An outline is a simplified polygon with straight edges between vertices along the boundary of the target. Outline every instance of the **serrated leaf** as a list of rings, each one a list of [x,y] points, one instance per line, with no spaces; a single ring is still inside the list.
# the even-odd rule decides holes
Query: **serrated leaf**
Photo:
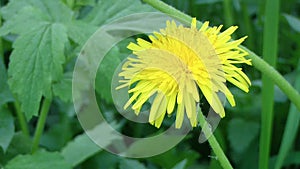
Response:
[[[14,121],[13,117],[9,111],[5,108],[4,107],[0,107],[0,142],[0,148],[1,146],[3,150],[5,153],[13,137],[14,133]]]
[[[300,33],[300,19],[299,19],[294,16],[286,14],[284,14],[284,15],[287,20],[289,24],[296,32]]]
[[[68,163],[72,164],[72,166],[75,166],[79,164],[85,160],[86,159],[95,154],[101,150],[86,134],[83,134],[78,136],[65,147],[63,148],[61,153]]]
[[[35,28],[35,30],[20,36],[13,45],[14,49],[11,55],[8,72],[9,76],[9,84],[12,91],[18,95],[18,97],[22,104],[22,109],[25,113],[27,120],[29,120],[33,115],[37,115],[40,101],[42,96],[49,97],[51,96],[51,85],[53,81],[58,80],[62,73],[62,65],[65,61],[64,52],[64,45],[67,40],[67,37],[65,27],[61,24],[56,23]]]
[[[66,72],[62,78],[61,78],[59,82],[53,85],[53,91],[54,95],[59,97],[62,100],[66,102],[70,102],[72,99],[72,73],[70,72],[67,73]]]
[[[137,169],[146,169],[146,167],[140,162],[136,160],[126,159],[124,159],[120,162],[119,169],[134,169],[132,168]]]
[[[6,103],[14,100],[12,95],[9,89],[7,82],[7,72],[4,64],[3,63],[2,59],[0,59],[0,106],[1,106]]]
[[[70,169],[72,168],[64,159],[58,152],[50,152],[42,151],[34,154],[26,155],[20,155],[16,157],[10,161],[8,163],[5,167],[5,169],[55,169],[53,168],[60,169]]]
[[[242,119],[237,118],[231,120],[228,125],[228,137],[230,144],[231,148],[236,152],[241,153],[247,149],[251,142],[258,134],[259,130],[259,126],[257,123],[253,122],[249,122]]]
[[[1,13],[6,21],[3,26],[0,30],[0,34],[3,35],[9,33],[21,34],[26,33],[31,30],[32,27],[37,27],[45,24],[58,23],[62,23],[71,21],[73,13],[69,8],[59,1],[47,0],[42,1],[38,0],[11,0],[6,7],[1,8]]]
[[[65,44],[68,40],[66,30],[64,23],[68,23],[72,21],[73,12],[60,1],[46,0],[42,1],[36,0],[12,0],[0,11],[6,20],[0,31],[3,34],[12,33],[19,34],[19,36],[13,44],[14,49],[10,57],[10,62],[8,71],[9,77],[9,81],[8,82],[13,93],[15,93],[21,103],[21,109],[25,114],[28,121],[33,115],[37,115],[41,98],[44,96],[49,98],[52,95],[51,88],[52,83],[60,78],[63,72],[62,65],[65,61],[64,52]]]
[[[5,23],[0,29],[0,36],[5,35],[9,33],[18,34],[22,34],[31,31],[33,28],[44,25],[48,23],[49,18],[47,18],[47,16],[38,9],[31,6],[25,6],[25,7],[21,9],[18,13],[18,15],[14,15],[14,17],[6,22]]]
[[[75,42],[80,45],[84,45],[84,44],[93,33],[96,32],[97,28],[97,27],[86,23],[81,21],[74,21],[70,23],[69,23],[66,25],[67,27],[69,37]]]
[[[93,9],[85,19],[88,22],[95,25],[103,25],[103,24],[111,22],[111,21],[124,16],[140,12],[146,12],[155,11],[153,8],[148,5],[142,4],[140,1],[136,0],[113,0],[109,1],[105,0],[99,0],[95,7]],[[116,5],[111,5],[113,4],[118,4]]]
[[[32,7],[41,10],[46,15],[54,21],[62,21],[62,22],[70,20],[72,18],[73,12],[65,5],[60,1],[46,0],[41,1],[39,0],[10,0],[8,4],[4,7],[1,9],[1,13],[4,19],[9,20],[16,16],[14,15],[19,15],[19,12],[24,8],[28,7]]]

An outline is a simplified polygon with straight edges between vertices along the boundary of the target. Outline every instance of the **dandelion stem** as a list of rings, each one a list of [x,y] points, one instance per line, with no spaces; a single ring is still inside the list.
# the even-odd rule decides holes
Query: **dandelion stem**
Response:
[[[53,99],[45,98],[43,102],[39,117],[37,127],[35,131],[34,137],[33,140],[32,153],[34,153],[38,148],[41,136],[43,132],[47,116],[52,100]]]
[[[253,52],[245,47],[243,46],[239,46],[249,53],[248,58],[252,59],[252,63],[254,67],[272,80],[273,80],[276,85],[282,90],[295,105],[300,112],[300,96],[297,90],[296,90],[285,80],[283,76],[278,73],[275,69]],[[168,15],[173,16],[182,21],[186,23],[191,22],[192,18],[192,17],[185,14],[170,6],[159,0],[143,0],[144,2],[161,11],[167,14]],[[202,23],[198,21],[197,23],[199,27],[200,25],[201,27]]]
[[[170,6],[163,2],[159,0],[142,0],[146,3],[150,5],[158,10],[171,16],[173,16],[180,21],[187,23],[191,23],[192,19],[192,17],[178,10],[171,6]],[[202,23],[200,22],[198,22],[199,24],[202,25]]]
[[[252,59],[252,63],[254,67],[260,71],[272,80],[288,97],[295,105],[300,112],[300,96],[298,91],[294,88],[293,88],[289,82],[285,80],[283,76],[276,70],[266,62],[259,57],[251,51],[244,47],[241,47],[249,53],[248,58]]]
[[[200,125],[205,136],[207,136],[208,141],[212,149],[217,157],[217,159],[220,163],[223,168],[226,169],[231,169],[233,168],[230,163],[223,151],[221,147],[216,139],[212,133],[211,129],[207,126],[208,124],[205,119],[205,118],[202,113],[201,108],[198,114],[199,120]]]

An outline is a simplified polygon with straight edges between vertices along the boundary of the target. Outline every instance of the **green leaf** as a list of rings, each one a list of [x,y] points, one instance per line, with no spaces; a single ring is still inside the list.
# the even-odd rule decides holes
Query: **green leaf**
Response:
[[[92,156],[102,150],[85,134],[83,134],[78,136],[65,147],[63,148],[61,153],[68,163],[72,164],[73,167],[79,164],[88,158]]]
[[[146,169],[146,168],[143,164],[136,160],[126,159],[124,159],[120,162],[119,169],[134,169],[132,168],[137,169]]]
[[[22,8],[21,8],[19,12],[10,19],[5,22],[3,26],[0,30],[0,35],[5,35],[9,33],[18,34],[23,34],[31,31],[36,27],[44,25],[48,23],[50,19],[42,12],[38,9],[31,6],[26,6]],[[27,20],[26,21],[26,22],[23,21]]]
[[[71,10],[60,1],[46,0],[42,1],[36,0],[12,0],[1,11],[6,21],[0,31],[2,33],[15,33],[20,35],[13,44],[14,49],[10,57],[10,62],[8,71],[9,77],[8,82],[13,93],[15,93],[21,103],[21,109],[25,114],[28,121],[33,115],[37,115],[41,98],[44,97],[51,97],[51,86],[53,82],[59,80],[63,72],[62,64],[64,64],[65,60],[64,52],[65,44],[68,40],[67,31],[63,23],[71,22],[73,14]]]
[[[60,169],[70,169],[72,168],[64,159],[58,152],[50,152],[43,151],[30,155],[20,155],[8,162],[8,163],[5,167],[5,169],[55,169],[53,168]]]
[[[237,118],[231,120],[228,125],[228,137],[232,150],[233,150],[238,153],[242,153],[243,152],[247,149],[251,142],[255,137],[257,137],[259,130],[259,126],[257,123],[253,122],[249,122],[239,118]]]
[[[155,11],[153,8],[147,5],[141,3],[140,1],[136,0],[109,0],[111,1],[103,0],[99,0],[95,7],[93,9],[85,19],[88,22],[95,25],[103,25],[103,24],[111,22],[111,21],[124,16],[140,12],[148,12]],[[112,5],[115,4],[117,5]]]
[[[4,19],[7,20],[13,19],[16,15],[20,15],[20,11],[24,8],[31,7],[38,9],[43,13],[48,16],[48,18],[52,20],[53,21],[59,22],[59,21],[63,22],[71,20],[73,13],[71,9],[70,9],[60,1],[46,0],[41,1],[39,0],[10,0],[8,4],[4,7],[1,9],[1,13]],[[28,13],[27,15],[32,15]]]
[[[9,84],[13,92],[17,94],[22,104],[22,108],[28,120],[34,115],[37,115],[40,101],[42,96],[49,97],[51,96],[51,84],[61,76],[62,72],[62,65],[65,61],[64,54],[64,44],[67,40],[66,30],[63,25],[55,23],[49,26],[38,27],[33,31],[20,36],[15,42],[13,46],[15,48],[11,55],[11,58],[8,73],[10,77]]]
[[[37,27],[45,24],[58,23],[63,23],[70,22],[74,13],[70,9],[59,1],[47,0],[42,1],[38,0],[11,0],[6,7],[1,8],[1,13],[3,17],[6,21],[3,26],[0,30],[0,34],[4,35],[5,34],[9,33],[22,34],[32,30],[32,27]]]
[[[12,95],[7,84],[7,72],[4,64],[3,63],[2,59],[0,59],[0,106],[1,106],[6,103],[14,100]]]
[[[1,146],[3,150],[5,153],[13,137],[14,133],[14,122],[13,117],[9,111],[6,108],[0,107],[0,134],[1,132],[0,139],[0,148]]]
[[[67,72],[69,73],[65,73],[63,77],[61,78],[59,82],[53,85],[53,91],[54,95],[59,97],[62,100],[66,102],[70,102],[72,99],[72,72]]]
[[[86,23],[81,21],[74,21],[70,23],[69,22],[66,26],[68,31],[68,36],[75,42],[80,45],[84,45],[84,44],[93,33],[96,32],[97,28],[97,27]]]
[[[300,33],[300,19],[299,19],[294,16],[286,14],[283,15],[287,20],[292,29],[294,29],[296,32]]]
[[[1,154],[0,152],[0,163],[4,164],[11,159],[17,156],[18,155],[23,154],[27,154],[31,152],[32,142],[31,138],[29,136],[25,135],[21,132],[17,132],[19,133],[15,133],[11,142],[5,154]]]

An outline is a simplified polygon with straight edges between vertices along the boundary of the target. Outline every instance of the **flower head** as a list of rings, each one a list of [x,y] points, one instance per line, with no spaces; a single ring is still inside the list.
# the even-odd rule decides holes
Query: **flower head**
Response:
[[[130,43],[128,47],[136,57],[129,57],[123,66],[120,74],[124,79],[120,81],[122,84],[117,89],[124,87],[130,87],[128,92],[131,96],[124,108],[125,109],[132,104],[132,108],[138,116],[143,105],[150,97],[154,98],[150,109],[149,122],[159,128],[166,113],[169,115],[176,111],[176,118],[175,127],[180,128],[183,122],[184,116],[188,116],[191,126],[195,127],[197,123],[196,103],[200,100],[200,94],[201,92],[215,112],[224,118],[225,114],[224,108],[217,94],[219,92],[224,93],[231,106],[235,106],[234,97],[225,84],[227,81],[247,92],[250,85],[250,81],[247,76],[243,73],[241,68],[236,67],[234,64],[245,63],[251,66],[251,61],[244,58],[248,53],[239,47],[246,37],[234,41],[230,41],[231,35],[238,27],[233,26],[221,33],[222,25],[218,27],[208,27],[208,22],[205,22],[200,29],[196,29],[196,19],[194,18],[189,29],[180,25],[178,27],[174,21],[167,21],[167,27],[149,36],[151,42],[138,38],[136,43]]]

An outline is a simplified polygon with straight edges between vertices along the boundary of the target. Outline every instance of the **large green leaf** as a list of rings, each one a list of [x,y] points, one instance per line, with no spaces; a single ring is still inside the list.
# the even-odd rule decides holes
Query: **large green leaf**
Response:
[[[64,159],[58,152],[50,152],[42,151],[31,155],[20,155],[16,157],[10,161],[8,163],[5,167],[5,169],[55,169],[70,169],[72,168]]]
[[[33,115],[37,115],[39,109],[39,105],[42,97],[50,97],[52,92],[51,91],[52,83],[57,80],[62,76],[63,70],[62,64],[64,64],[65,60],[64,52],[65,44],[68,40],[65,24],[71,22],[73,14],[71,10],[60,1],[46,0],[42,1],[36,0],[11,0],[1,11],[2,14],[6,21],[0,30],[0,34],[4,35],[8,33],[19,34],[19,36],[13,44],[14,49],[10,57],[10,62],[8,71],[9,77],[8,82],[13,93],[15,93],[21,103],[21,109],[25,114],[28,121]]]
[[[14,50],[11,55],[8,73],[10,77],[9,84],[13,92],[17,93],[18,97],[22,104],[22,108],[28,120],[34,115],[37,115],[40,101],[43,96],[50,97],[51,93],[51,86],[52,82],[59,79],[63,72],[62,65],[65,61],[64,54],[64,44],[67,40],[67,37],[65,27],[61,24],[55,23],[55,24],[38,27],[32,31],[19,37],[15,42],[13,46]]]
[[[75,166],[79,164],[88,158],[94,155],[101,150],[86,134],[83,134],[78,136],[65,147],[63,148],[61,153],[68,163],[72,164],[72,166]]]
[[[0,107],[0,142],[0,146],[4,151],[4,153],[7,149],[13,137],[14,133],[14,122],[13,118],[11,114],[6,108]]]
[[[86,23],[81,21],[76,20],[76,21],[71,22],[66,25],[68,31],[68,35],[73,41],[82,46],[90,37],[95,31],[96,33],[97,28],[96,26],[89,24]]]

